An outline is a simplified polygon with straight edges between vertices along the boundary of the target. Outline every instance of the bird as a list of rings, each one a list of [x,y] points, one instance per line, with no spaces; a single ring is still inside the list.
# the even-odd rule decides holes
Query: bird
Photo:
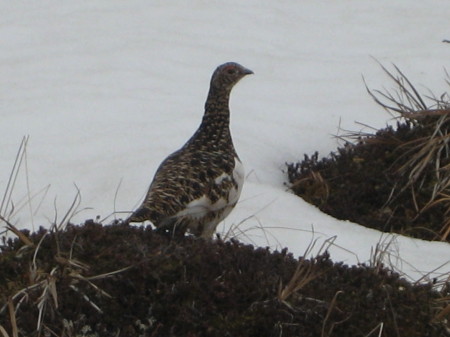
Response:
[[[210,239],[214,233],[218,224],[227,217],[239,200],[244,181],[244,168],[234,147],[230,131],[230,118],[229,99],[232,88],[244,77],[253,73],[253,71],[235,62],[227,62],[217,67],[211,77],[209,90],[205,104],[203,117],[199,127],[187,142],[178,150],[168,156],[159,166],[154,176],[147,193],[141,205],[126,219],[124,223],[149,221],[159,230],[174,235],[183,236],[188,232],[198,237]]]

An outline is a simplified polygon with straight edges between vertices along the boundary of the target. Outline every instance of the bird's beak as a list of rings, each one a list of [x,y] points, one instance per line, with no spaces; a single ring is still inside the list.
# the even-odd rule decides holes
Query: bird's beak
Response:
[[[244,75],[248,75],[253,74],[255,73],[251,70],[247,68],[245,68],[244,73]]]

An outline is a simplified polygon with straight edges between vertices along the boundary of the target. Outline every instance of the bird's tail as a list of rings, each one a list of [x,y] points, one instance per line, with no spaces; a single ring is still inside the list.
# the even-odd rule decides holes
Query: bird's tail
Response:
[[[150,220],[150,213],[151,213],[149,209],[145,207],[141,207],[132,213],[132,215],[125,220],[124,223],[128,224],[131,222],[144,222],[142,221]]]

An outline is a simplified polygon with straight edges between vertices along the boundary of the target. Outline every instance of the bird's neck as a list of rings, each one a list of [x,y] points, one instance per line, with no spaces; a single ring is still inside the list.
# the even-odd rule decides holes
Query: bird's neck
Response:
[[[201,147],[210,151],[217,151],[224,148],[231,148],[232,152],[234,149],[229,128],[229,114],[225,113],[205,113],[200,126],[185,146]]]
[[[229,104],[228,106],[230,92],[214,90],[215,89],[210,89],[205,105],[205,112],[200,126],[196,132],[189,141],[187,146],[197,146],[206,147],[211,151],[217,151],[218,149],[230,147],[233,152],[234,149],[229,128],[230,120]]]
[[[205,115],[207,114],[222,113],[229,114],[229,104],[230,90],[223,89],[219,89],[212,86],[209,91],[207,99],[205,105]]]

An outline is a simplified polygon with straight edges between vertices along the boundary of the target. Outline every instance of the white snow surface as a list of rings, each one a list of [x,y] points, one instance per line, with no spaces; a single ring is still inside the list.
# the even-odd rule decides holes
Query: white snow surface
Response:
[[[444,70],[450,57],[450,45],[440,41],[449,37],[450,2],[397,0],[321,1],[214,1],[165,1],[109,0],[60,2],[43,0],[36,2],[1,2],[0,51],[0,192],[5,190],[22,136],[29,135],[27,153],[11,197],[16,211],[10,222],[18,227],[48,225],[56,218],[61,220],[76,195],[75,183],[81,194],[80,211],[71,220],[76,223],[89,218],[106,217],[115,211],[131,211],[140,203],[160,162],[189,138],[199,125],[211,75],[216,66],[227,61],[235,61],[255,71],[234,88],[231,99],[231,127],[236,149],[246,169],[246,180],[239,204],[217,230],[225,235],[231,227],[239,240],[276,249],[286,247],[297,256],[303,255],[309,244],[317,240],[311,255],[328,242],[332,259],[350,264],[368,261],[377,244],[387,246],[385,260],[412,280],[439,276],[450,271],[450,244],[390,235],[330,217],[291,193],[286,186],[285,162],[295,162],[317,150],[323,157],[337,148],[339,128],[356,131],[366,129],[358,122],[378,128],[392,122],[391,117],[372,101],[366,91],[362,76],[372,89],[391,89],[393,85],[374,59],[389,67],[393,62],[419,87],[439,95],[447,90]],[[123,219],[128,213],[114,215]]]

